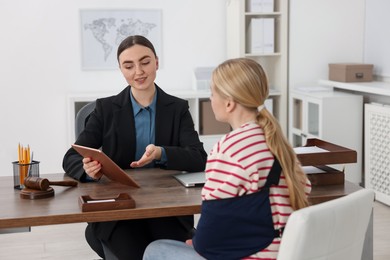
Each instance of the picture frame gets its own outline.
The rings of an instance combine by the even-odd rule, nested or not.
[[[158,9],[137,9],[121,10],[117,9],[101,10],[86,9],[80,11],[81,34],[82,48],[82,57],[81,66],[83,70],[113,70],[118,69],[117,52],[117,48],[123,39],[131,35],[142,35],[149,39],[153,44],[159,57],[162,53],[161,43],[162,35],[162,26],[161,21],[162,11]]]

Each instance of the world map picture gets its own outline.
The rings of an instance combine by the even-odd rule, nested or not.
[[[161,51],[161,10],[81,10],[82,53],[82,68],[87,70],[100,69],[105,70],[118,69],[118,64],[116,54],[117,48],[121,41],[130,35],[142,35],[148,38],[154,44],[157,54],[160,55]]]

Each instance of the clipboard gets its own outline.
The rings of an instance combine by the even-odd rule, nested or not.
[[[79,154],[85,158],[91,158],[91,159],[99,162],[102,166],[101,171],[103,174],[111,180],[130,186],[138,188],[140,187],[137,182],[133,179],[122,169],[103,152],[101,150],[88,147],[75,144],[72,144],[72,146]]]

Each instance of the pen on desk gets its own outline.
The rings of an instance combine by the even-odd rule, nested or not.
[[[20,184],[22,184],[24,180],[23,175],[23,168],[22,164],[24,163],[23,160],[23,149],[21,145],[20,144],[19,142],[18,147],[18,155],[19,171],[19,178]]]
[[[25,176],[26,178],[27,172],[26,166],[27,162],[27,149],[24,147],[23,146],[22,153],[22,158],[23,156],[22,162],[23,160],[22,165],[23,163],[22,168],[22,172],[21,176],[22,175],[21,183],[23,186],[24,180]]]
[[[28,144],[26,151],[27,149],[26,154],[27,152],[27,158],[26,159],[28,160],[26,160],[29,165],[31,163],[30,158],[30,154],[31,156],[30,151],[30,147]]]
[[[31,160],[29,157],[29,164],[27,174],[27,176],[30,176],[31,170],[32,167],[31,167],[33,159],[33,152],[31,152]]]

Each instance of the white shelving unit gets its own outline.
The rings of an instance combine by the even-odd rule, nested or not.
[[[305,90],[293,89],[290,94],[290,109],[289,140],[294,147],[305,146],[307,138],[316,138],[352,149],[357,152],[357,163],[337,166],[340,171],[345,166],[345,175],[347,180],[359,184],[362,182],[362,150],[363,130],[363,96],[328,90],[330,91],[317,91],[314,87],[310,90]]]
[[[270,87],[280,94],[276,96],[272,96],[273,102],[273,113],[278,119],[284,132],[287,134],[287,120],[288,82],[287,75],[288,39],[288,10],[289,0],[274,0],[274,12],[250,12],[250,0],[230,0],[227,4],[227,54],[228,58],[232,58],[245,57],[253,59],[260,63],[263,67],[267,74]],[[274,52],[270,53],[254,53],[250,52],[250,41],[251,37],[250,32],[251,18],[274,18]]]
[[[210,99],[210,92],[205,90],[167,90],[166,92],[177,97],[188,100],[191,114],[194,122],[195,129],[199,133],[201,141],[204,143],[204,147],[207,153],[211,150],[213,145],[220,139],[221,135],[227,133],[224,131],[214,135],[206,135],[202,134],[201,128],[201,121],[202,117],[200,113],[200,103]],[[68,96],[68,143],[72,144],[75,140],[75,136],[74,132],[75,126],[75,117],[78,111],[81,107],[87,103],[95,100],[99,98],[115,95],[118,93],[75,93]],[[279,92],[275,91],[270,91],[270,97],[274,97],[279,95]],[[267,108],[273,107],[272,103],[266,104]],[[209,113],[213,113],[211,110]]]

